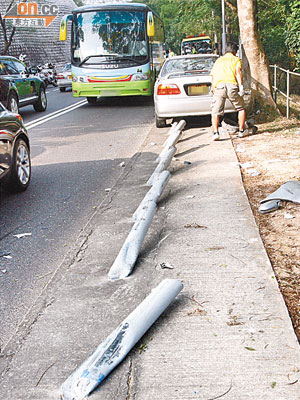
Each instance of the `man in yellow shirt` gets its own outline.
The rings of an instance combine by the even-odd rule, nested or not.
[[[243,80],[241,60],[236,55],[238,48],[236,44],[228,41],[225,55],[217,59],[213,67],[210,75],[212,76],[212,90],[213,94],[212,107],[212,114],[213,138],[215,141],[220,139],[219,128],[219,122],[220,116],[224,115],[224,108],[226,99],[229,99],[238,113],[239,129],[239,137],[243,137],[246,119],[245,104],[242,96],[244,95]]]

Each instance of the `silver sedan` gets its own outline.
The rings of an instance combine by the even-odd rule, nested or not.
[[[185,55],[172,57],[166,60],[158,76],[154,89],[154,103],[155,107],[156,127],[166,127],[166,119],[177,117],[209,115],[211,111],[212,94],[211,91],[211,79],[210,72],[218,56],[210,53],[205,55]],[[236,112],[230,101],[226,99],[225,109],[225,113]]]
[[[62,72],[58,73],[57,78],[57,80],[58,86],[61,92],[64,92],[69,86],[71,89],[72,85],[72,68],[70,62],[63,67],[63,68]]]

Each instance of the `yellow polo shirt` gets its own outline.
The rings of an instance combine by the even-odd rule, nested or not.
[[[211,71],[210,75],[213,76],[213,90],[217,84],[222,83],[229,83],[238,84],[236,77],[236,71],[238,66],[242,68],[241,59],[235,56],[231,53],[226,53],[225,55],[217,59]]]

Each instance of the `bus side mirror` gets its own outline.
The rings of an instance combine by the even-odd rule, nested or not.
[[[62,41],[66,41],[67,39],[67,21],[71,21],[72,19],[72,15],[65,15],[62,19],[60,25],[60,29],[59,40]]]
[[[155,28],[154,21],[154,17],[152,12],[148,12],[147,19],[147,33],[149,37],[153,37],[155,34]]]

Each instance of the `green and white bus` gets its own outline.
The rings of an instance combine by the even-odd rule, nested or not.
[[[80,7],[74,10],[71,15],[64,16],[61,22],[60,33],[60,40],[66,40],[68,20],[72,22],[71,37],[72,89],[74,97],[86,97],[89,103],[95,103],[98,97],[125,96],[135,95],[142,96],[152,96],[155,78],[164,60],[164,31],[162,22],[156,14],[147,6],[140,3],[104,2],[96,5]]]

